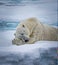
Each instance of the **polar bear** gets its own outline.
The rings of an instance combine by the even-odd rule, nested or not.
[[[24,20],[20,23],[18,25],[16,29],[16,31],[14,35],[15,35],[15,37],[12,41],[12,43],[18,45],[27,44],[31,44],[37,41],[44,41],[42,40],[49,41],[57,41],[58,39],[58,29],[56,28],[54,28],[48,25],[43,24],[38,20],[35,18],[30,18],[25,20]]]

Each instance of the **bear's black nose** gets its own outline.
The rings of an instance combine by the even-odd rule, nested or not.
[[[22,32],[21,35],[24,35]]]
[[[26,42],[30,41],[28,40],[28,39],[24,41]]]

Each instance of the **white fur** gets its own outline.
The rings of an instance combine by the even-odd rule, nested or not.
[[[22,22],[19,24],[18,24],[15,35],[15,39],[11,42],[14,42],[12,43],[17,45],[26,44],[24,43],[29,44],[27,43],[31,44],[37,41],[43,40],[54,41],[58,40],[58,33],[57,35],[58,31],[57,29],[47,25],[42,24],[40,21],[35,18],[29,18],[31,19],[27,19]],[[25,42],[26,39],[28,39],[28,42]],[[20,35],[23,33],[23,36]]]

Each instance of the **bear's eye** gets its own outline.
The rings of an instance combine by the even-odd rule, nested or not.
[[[23,24],[22,27],[25,27]]]

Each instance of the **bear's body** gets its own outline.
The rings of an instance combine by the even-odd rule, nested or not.
[[[28,43],[31,44],[37,41],[41,41],[43,40],[47,41],[45,40],[50,41],[57,41],[58,39],[58,29],[55,28],[41,23],[40,21],[35,18],[32,18],[25,20],[18,25],[16,31],[15,35],[15,39],[11,42],[13,42],[13,44],[17,44],[18,45],[27,43],[28,45]]]

